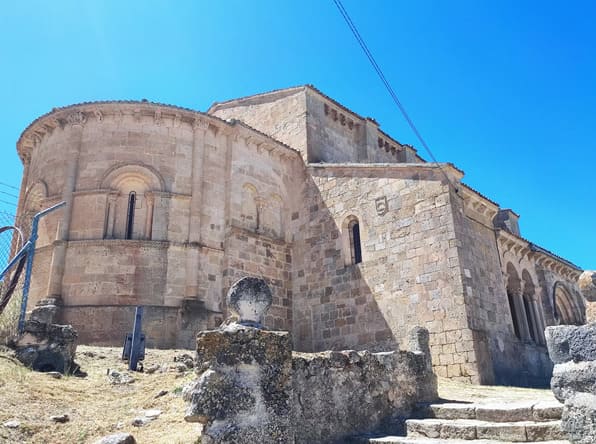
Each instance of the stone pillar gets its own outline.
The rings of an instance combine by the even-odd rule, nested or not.
[[[144,196],[147,205],[147,209],[144,232],[144,236],[146,240],[152,240],[152,232],[153,218],[155,198],[154,194],[151,192],[146,192]]]
[[[246,444],[259,443],[294,443],[294,433],[292,422],[292,365],[291,338],[288,332],[267,331],[259,328],[272,299],[271,292],[263,280],[255,278],[243,278],[232,286],[227,298],[229,306],[234,313],[237,321],[230,320],[217,330],[203,331],[197,336],[197,364],[202,373],[197,381],[184,392],[185,399],[190,402],[185,418],[188,422],[199,422],[203,424],[201,442],[205,444],[226,443]]]
[[[192,159],[191,182],[191,193],[188,238],[189,247],[187,251],[185,292],[185,298],[198,299],[199,259],[199,253],[198,248],[201,242],[201,216],[203,197],[203,181],[204,173],[203,169],[205,150],[205,136],[209,126],[207,121],[200,119],[196,119],[193,124],[193,138]]]
[[[110,193],[107,197],[107,212],[105,233],[104,238],[108,239],[112,239],[114,236],[113,231],[114,233],[114,229],[116,210],[116,203],[118,195],[115,193]]]
[[[429,341],[429,332],[426,328],[420,327],[416,327],[409,331],[408,340],[408,350],[422,356],[423,366],[416,374],[417,380],[416,389],[417,387],[417,400],[420,402],[429,402],[434,401],[438,398],[437,391],[437,380],[436,376],[433,372],[432,365],[432,359]]]
[[[69,134],[68,147],[69,154],[65,180],[61,199],[67,203],[62,211],[62,219],[59,225],[50,268],[50,273],[48,287],[48,297],[61,298],[62,292],[62,282],[64,271],[66,251],[72,215],[73,199],[73,194],[75,190],[78,171],[78,166],[84,125],[86,121],[86,117],[84,113],[79,111],[75,111],[66,117],[66,123],[68,127]]]

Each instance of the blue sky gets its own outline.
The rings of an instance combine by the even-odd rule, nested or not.
[[[519,213],[522,236],[586,268],[596,268],[596,209],[595,200],[596,142],[596,5],[592,2],[415,0],[360,1],[342,0],[395,90],[439,161],[450,161],[466,172],[464,181],[500,204]],[[361,115],[374,117],[385,131],[402,142],[415,145],[424,158],[429,159],[386,93],[331,0],[177,1],[26,1],[4,2],[0,18],[0,121],[0,183],[0,201],[14,202],[14,190],[2,184],[18,186],[22,170],[14,146],[22,130],[37,117],[55,107],[83,101],[144,98],[205,111],[212,102],[305,83],[312,84]],[[14,206],[0,202],[0,210],[14,211]]]

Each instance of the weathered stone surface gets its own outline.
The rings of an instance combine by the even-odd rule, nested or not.
[[[25,323],[23,335],[17,341],[15,347],[15,355],[22,363],[35,370],[45,372],[49,372],[53,371],[63,373],[69,373],[77,371],[78,367],[74,361],[76,350],[76,345],[77,332],[69,325],[45,324],[34,320],[30,320]]]
[[[136,440],[135,440],[134,436],[128,433],[118,433],[102,437],[93,444],[136,444]]]
[[[521,423],[483,423],[476,426],[477,439],[492,439],[502,441],[514,441],[512,442],[526,441],[526,435],[525,424]]]
[[[184,420],[203,423],[202,443],[291,443],[294,439],[292,422],[291,337],[287,332],[272,332],[234,323],[217,330],[200,332],[197,338],[197,365],[203,371],[198,380],[185,391],[185,399],[190,403]]]
[[[562,428],[567,434],[569,440],[575,444],[591,444],[596,443],[596,395],[585,393],[578,393],[572,396],[566,401],[561,423]]]
[[[580,276],[578,281],[578,285],[581,292],[583,296],[587,301],[592,302],[596,302],[596,271],[591,271],[585,270]]]
[[[587,325],[577,326],[564,325],[547,327],[545,333],[550,358],[556,364],[572,361],[589,361],[596,360],[596,323],[592,323]]]
[[[238,323],[256,327],[261,327],[264,316],[271,305],[272,301],[272,294],[270,289],[266,282],[262,279],[254,277],[246,277],[239,280],[232,285],[227,295],[227,302],[233,314],[238,315]]]
[[[420,401],[433,402],[437,397],[437,378],[432,369],[432,357],[429,342],[429,331],[425,328],[418,326],[409,331],[408,338],[408,351],[420,354],[423,356],[425,366],[424,371],[418,372],[417,377],[416,386],[418,391],[417,398]]]
[[[566,438],[566,434],[561,428],[561,421],[550,421],[548,422],[544,422],[528,423],[525,425],[527,441],[530,442],[534,442],[558,440],[562,440]]]
[[[511,422],[527,420],[532,418],[532,403],[528,403],[524,405],[515,404],[511,405],[505,405],[501,404],[497,405],[478,405],[476,408],[476,419],[484,421],[499,422]]]
[[[580,392],[589,393],[596,393],[596,361],[574,363],[574,361],[556,365],[553,372],[553,376],[551,380],[551,387],[555,396],[559,401],[564,402],[576,393]]]
[[[293,353],[294,421],[297,430],[296,443],[331,442],[362,432],[377,430],[383,430],[388,433],[397,433],[403,430],[403,421],[412,411],[422,391],[419,387],[420,381],[429,381],[425,373],[430,371],[422,353],[405,351],[378,353],[347,351],[340,352],[304,353]],[[436,384],[427,388],[425,395],[437,399]]]

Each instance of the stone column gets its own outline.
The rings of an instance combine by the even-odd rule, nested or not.
[[[525,306],[523,299],[523,295],[521,291],[516,291],[513,295],[515,302],[515,315],[518,321],[518,326],[520,334],[520,339],[523,341],[527,341],[531,339],[530,333]]]
[[[69,130],[68,148],[68,161],[65,180],[61,199],[67,203],[62,211],[62,219],[59,226],[50,267],[50,273],[48,287],[48,296],[54,298],[60,298],[62,294],[62,282],[64,271],[66,251],[72,215],[73,199],[73,194],[75,190],[78,173],[78,166],[84,125],[86,121],[86,115],[80,111],[75,111],[66,117],[67,132]]]
[[[116,210],[116,203],[118,195],[117,193],[110,193],[107,197],[107,212],[105,234],[104,239],[113,239],[114,235],[114,229]]]
[[[189,248],[187,249],[186,272],[185,298],[198,299],[198,284],[200,263],[199,258],[199,248],[201,241],[201,215],[203,199],[203,182],[204,174],[203,169],[205,150],[205,136],[209,126],[208,121],[197,118],[192,124],[193,132],[192,165],[191,176],[191,194],[189,218],[188,239]]]
[[[144,231],[144,237],[147,241],[152,239],[152,232],[153,218],[155,198],[154,194],[151,192],[146,192],[144,195],[147,207],[146,212],[146,217]]]
[[[185,416],[186,421],[203,423],[201,442],[207,444],[224,443],[249,444],[258,443],[294,444],[294,432],[292,424],[292,367],[291,338],[288,332],[268,331],[259,328],[272,299],[271,291],[262,279],[252,278],[243,278],[232,286],[227,298],[228,304],[238,320],[234,323],[230,320],[217,330],[203,331],[197,337],[197,364],[202,373],[198,380],[184,392],[184,397],[190,403]]]

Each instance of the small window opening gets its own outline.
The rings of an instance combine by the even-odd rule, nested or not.
[[[508,299],[510,308],[512,321],[515,335],[517,338],[521,338],[520,329],[517,317],[516,308],[514,300],[514,296],[511,292],[507,292]]]
[[[362,256],[360,235],[359,224],[357,220],[353,220],[349,225],[350,242],[351,258],[353,264],[357,264],[362,262]]]
[[[526,296],[525,298],[524,296],[523,301],[527,319],[528,325],[528,327],[531,339],[535,342],[536,341],[535,332],[534,327],[535,329],[534,314],[533,307],[531,303]]]
[[[136,192],[132,191],[129,195],[128,204],[125,239],[132,239],[133,235],[134,221],[136,202]]]

